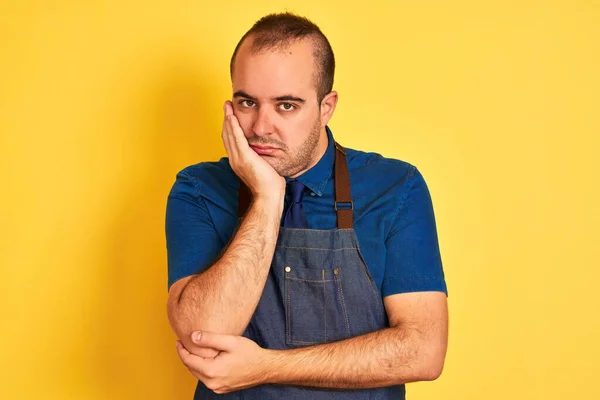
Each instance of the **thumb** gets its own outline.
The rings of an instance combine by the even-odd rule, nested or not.
[[[201,347],[205,347],[210,348],[221,351],[229,351],[233,349],[235,345],[235,341],[236,337],[231,335],[221,334],[214,333],[205,331],[197,331],[192,333],[192,341],[197,345]]]

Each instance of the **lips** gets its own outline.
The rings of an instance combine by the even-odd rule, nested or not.
[[[250,146],[257,154],[264,155],[270,155],[280,149],[266,146],[262,146],[250,145]]]

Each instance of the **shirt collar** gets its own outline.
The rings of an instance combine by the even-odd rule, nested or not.
[[[326,151],[319,161],[312,167],[296,178],[296,179],[300,181],[307,187],[320,197],[322,195],[327,183],[331,176],[334,164],[334,156],[335,149],[333,136],[330,128],[326,126],[328,145]],[[288,183],[293,178],[286,178]]]

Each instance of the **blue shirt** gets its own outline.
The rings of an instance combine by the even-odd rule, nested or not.
[[[447,293],[438,242],[434,213],[430,194],[423,177],[416,167],[406,162],[348,148],[346,149],[354,211],[354,226],[361,252],[382,297],[399,293],[425,291],[439,291]],[[212,265],[230,240],[237,225],[239,180],[229,165],[228,158],[222,158],[217,162],[203,162],[189,166],[179,172],[168,197],[166,213],[166,237],[168,260],[168,287],[179,279],[201,272]],[[302,202],[311,229],[336,229],[336,213],[334,207],[334,183],[333,179],[334,143],[332,131],[327,127],[328,149],[315,166],[297,177],[309,190]],[[284,213],[289,202],[286,198]]]

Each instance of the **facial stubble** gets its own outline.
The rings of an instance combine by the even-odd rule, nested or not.
[[[319,115],[312,127],[309,135],[292,157],[283,159],[272,157],[267,158],[268,162],[276,171],[279,175],[287,177],[294,176],[300,172],[307,169],[312,163],[316,155],[315,151],[319,143],[320,132],[321,128],[320,123],[320,115]]]

